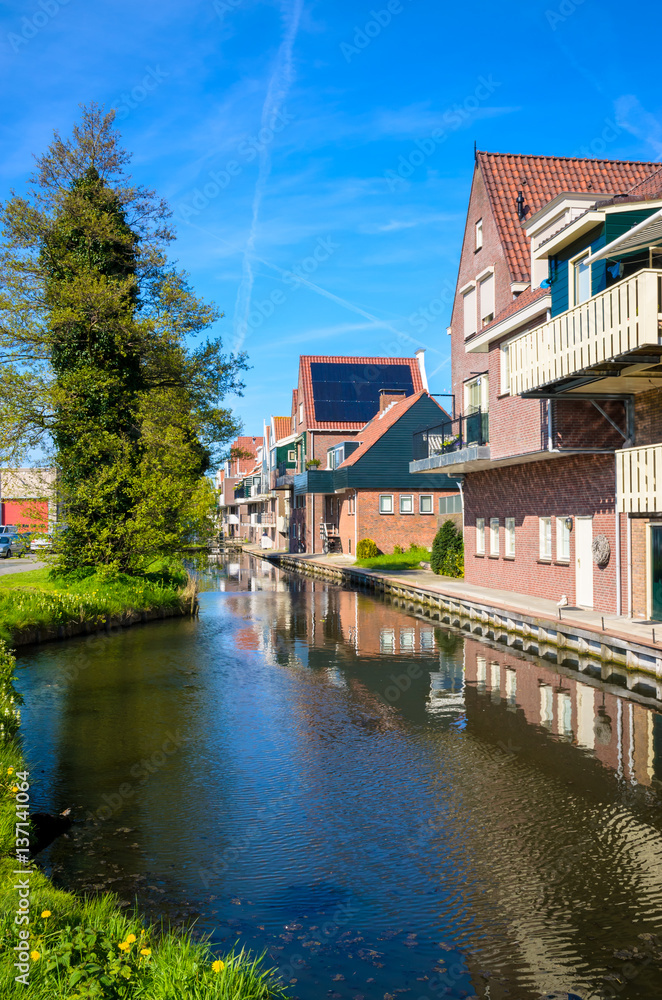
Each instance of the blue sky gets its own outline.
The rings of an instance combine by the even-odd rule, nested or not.
[[[473,146],[494,151],[641,159],[662,159],[662,97],[646,38],[657,37],[662,19],[659,3],[643,0],[634,9],[613,0],[537,0],[456,5],[423,0],[183,0],[98,1],[5,2],[0,13],[0,46],[3,110],[0,126],[0,199],[24,187],[33,157],[48,145],[54,128],[68,132],[82,102],[93,100],[117,107],[125,144],[134,154],[134,176],[169,199],[179,235],[173,252],[201,294],[217,302],[226,314],[218,328],[229,349],[245,348],[251,364],[244,398],[230,400],[250,433],[260,433],[263,416],[288,413],[300,353],[409,355],[424,346],[432,393],[449,391],[449,344],[446,333],[473,165]]]

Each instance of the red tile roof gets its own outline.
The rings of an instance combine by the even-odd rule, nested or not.
[[[474,336],[481,335],[488,330],[500,323],[505,319],[524,309],[536,301],[550,295],[550,288],[533,288],[529,287],[522,292],[503,310],[488,324],[480,330]],[[467,340],[467,344],[470,346],[473,338]]]
[[[529,242],[518,217],[516,201],[520,190],[524,195],[527,219],[560,193],[595,193],[596,197],[629,192],[633,186],[644,182],[661,168],[658,162],[647,162],[581,159],[581,158],[477,152],[476,159],[484,180],[508,263],[512,281],[530,281],[530,251]]]
[[[384,434],[414,405],[423,397],[429,395],[423,390],[392,404],[376,415],[360,432],[361,444],[338,468],[345,468],[354,464],[365,455]],[[437,402],[433,400],[443,415],[449,419],[449,415]]]
[[[287,437],[292,433],[292,424],[291,417],[281,416],[276,416],[272,417],[275,435],[275,443]]]
[[[257,455],[257,448],[264,444],[264,438],[260,436],[238,436],[232,443],[231,448],[249,453],[252,457],[246,458],[232,459],[232,463],[236,466],[236,474],[243,475],[250,473],[253,469],[255,465],[255,459]]]
[[[630,197],[644,199],[648,198],[655,199],[662,197],[662,168],[659,168],[655,173],[643,180],[633,186],[628,193]]]
[[[302,385],[306,425],[308,429],[351,430],[359,430],[364,426],[363,422],[316,421],[311,373],[311,363],[335,363],[387,365],[409,365],[412,375],[414,393],[422,392],[423,388],[422,378],[417,358],[370,357],[362,356],[300,356],[300,373],[299,384]]]

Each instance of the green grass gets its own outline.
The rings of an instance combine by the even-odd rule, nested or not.
[[[359,567],[383,570],[401,570],[418,568],[422,561],[429,562],[431,557],[430,551],[423,547],[412,547],[403,553],[385,554],[356,561],[355,565]]]
[[[7,1000],[151,1000],[276,1000],[287,995],[264,964],[245,952],[214,955],[207,940],[196,940],[192,932],[144,922],[137,911],[127,912],[111,894],[84,899],[55,888],[45,875],[31,865],[27,986],[15,978],[22,970],[15,969],[19,928],[14,922],[18,901],[16,870],[22,867],[15,857],[16,788],[22,783],[17,774],[25,769],[18,733],[18,697],[13,689],[14,658],[0,642],[0,936],[0,997]],[[120,581],[115,597],[122,593]]]
[[[129,576],[125,574],[108,575],[100,571],[57,578],[48,567],[0,577],[0,638],[9,642],[21,632],[84,623],[97,624],[108,616],[117,617],[128,613],[180,607],[185,599],[190,600],[191,594],[185,592],[189,579],[181,566],[155,562],[140,576]]]

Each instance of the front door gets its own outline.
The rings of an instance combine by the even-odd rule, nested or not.
[[[651,617],[656,620],[662,620],[662,526],[652,525],[651,529]]]
[[[593,517],[575,517],[575,551],[576,573],[576,604],[583,607],[593,608],[593,562],[592,553],[593,531]]]

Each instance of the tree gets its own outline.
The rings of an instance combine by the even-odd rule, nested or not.
[[[51,452],[58,470],[58,496],[67,526],[58,543],[61,568],[107,565],[132,572],[150,555],[172,552],[207,530],[214,505],[213,491],[205,476],[240,428],[223,401],[229,392],[242,393],[241,372],[247,367],[245,355],[226,355],[218,337],[191,348],[190,342],[221,317],[216,308],[196,298],[185,275],[168,262],[165,249],[173,239],[168,206],[151,191],[133,185],[125,170],[130,156],[121,148],[113,114],[93,104],[85,109],[69,140],[56,133],[51,147],[38,161],[27,196],[14,195],[0,210],[3,245],[0,260],[0,356],[4,376],[0,386],[0,458],[15,465],[35,446]]]
[[[453,521],[448,518],[437,533],[433,543],[431,559],[431,569],[437,574],[453,577],[462,577],[464,573],[464,559],[463,536],[461,531],[457,529]]]

